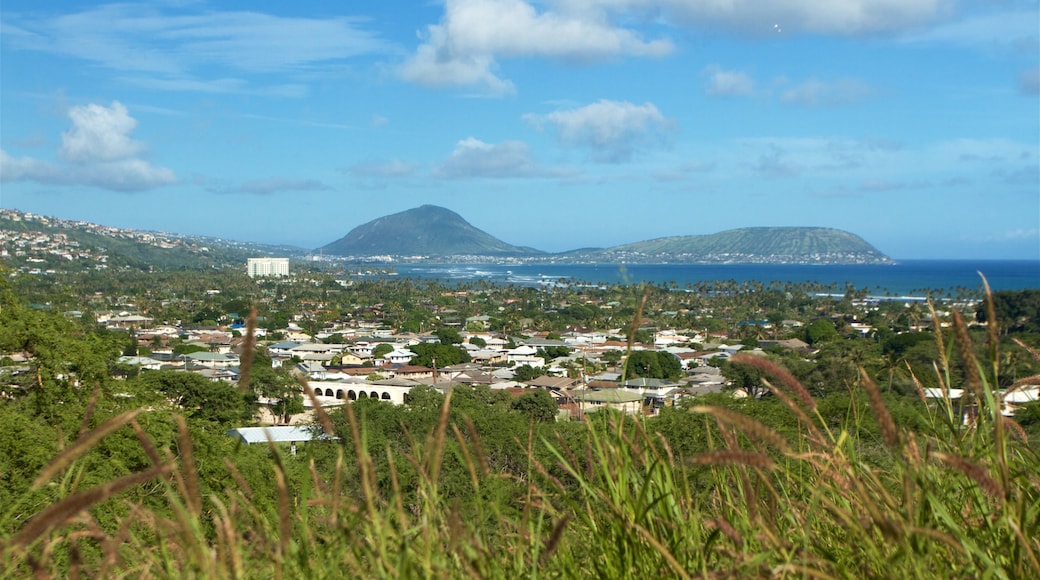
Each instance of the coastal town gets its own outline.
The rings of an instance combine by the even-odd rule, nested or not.
[[[542,390],[553,399],[556,420],[578,420],[605,409],[649,416],[703,394],[724,393],[734,397],[761,397],[767,392],[727,364],[735,355],[802,361],[819,368],[844,366],[823,374],[856,376],[847,355],[834,360],[833,346],[840,340],[862,349],[950,326],[952,309],[972,313],[978,302],[941,302],[928,311],[920,301],[883,301],[852,290],[840,297],[801,288],[802,298],[792,299],[792,289],[713,286],[700,296],[661,289],[644,294],[639,309],[631,307],[640,296],[633,290],[586,287],[543,289],[499,287],[411,288],[414,304],[405,304],[381,294],[379,282],[364,292],[370,303],[357,303],[347,312],[338,296],[356,292],[359,281],[308,271],[291,273],[287,258],[250,257],[243,288],[199,288],[196,295],[165,295],[157,287],[136,298],[95,292],[65,315],[76,318],[90,316],[96,327],[125,336],[129,342],[116,364],[127,372],[173,371],[193,373],[212,381],[239,386],[244,380],[243,364],[256,348],[273,368],[307,386],[271,391],[257,387],[255,419],[260,424],[313,424],[315,406],[332,407],[365,398],[407,405],[412,389],[423,387],[446,393],[456,386],[478,386],[517,397]],[[30,251],[70,251],[76,244],[57,234],[16,239],[15,246]],[[32,361],[27,352],[4,352],[7,376],[30,370]],[[1007,401],[1006,412],[1013,415],[1015,404],[1036,399],[1034,389],[1022,391]],[[304,288],[322,288],[286,303],[286,293]],[[400,291],[395,286],[412,282],[387,281],[383,291]],[[769,296],[792,303],[763,307]],[[286,413],[287,397],[299,403]],[[909,377],[901,374],[900,384],[909,385]],[[929,388],[923,394],[941,396]]]

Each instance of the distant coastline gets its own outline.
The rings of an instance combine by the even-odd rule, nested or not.
[[[681,289],[703,282],[722,281],[801,284],[811,283],[843,290],[849,285],[858,290],[866,289],[870,295],[912,296],[921,297],[932,291],[954,296],[961,292],[976,292],[982,289],[981,271],[993,290],[1015,290],[1040,288],[1040,261],[1026,260],[900,260],[893,264],[838,265],[720,264],[548,264],[487,263],[481,264],[439,263],[393,263],[394,274],[402,277],[440,280],[446,282],[481,282],[537,286],[564,284],[572,282],[604,285],[637,283],[672,284]]]

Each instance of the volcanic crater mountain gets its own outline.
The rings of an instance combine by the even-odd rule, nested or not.
[[[450,256],[454,255],[525,256],[542,255],[546,253],[535,249],[508,244],[473,226],[455,212],[438,206],[426,205],[379,218],[354,228],[344,237],[321,248],[321,252],[332,255],[357,257],[381,255],[404,256]]]
[[[654,239],[602,249],[588,248],[555,254],[550,254],[528,247],[511,245],[473,226],[455,212],[432,204],[379,218],[355,228],[342,238],[319,249],[323,254],[354,257],[383,256],[438,258],[465,256],[505,257],[562,263],[685,263],[866,264],[892,263],[891,259],[858,236],[842,230],[816,227],[758,227],[734,229],[708,235],[677,236]]]

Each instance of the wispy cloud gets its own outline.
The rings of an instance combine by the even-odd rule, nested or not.
[[[280,177],[269,177],[246,181],[234,187],[210,190],[216,193],[256,195],[268,195],[287,192],[327,191],[333,189],[329,185],[313,179],[292,179]]]
[[[773,146],[768,152],[762,153],[751,166],[754,171],[768,177],[786,177],[800,174],[803,170],[803,165],[789,159],[785,151],[778,147]]]
[[[694,2],[683,0],[616,0],[609,4],[619,11],[642,11],[653,14],[660,14],[659,18],[676,25],[698,28],[722,28],[760,35],[776,35],[778,28],[784,34],[798,34],[805,33],[850,36],[897,32],[935,21],[946,16],[955,0],[772,0],[766,3],[759,0],[734,0],[707,2]]]
[[[629,102],[602,100],[595,103],[574,109],[560,110],[544,115],[527,114],[523,118],[538,128],[548,125],[554,126],[560,143],[568,146],[588,149],[595,161],[616,163],[629,160],[635,152],[642,149],[659,147],[669,142],[677,129],[676,122],[665,117],[651,102],[639,106]]]
[[[664,182],[678,182],[685,181],[698,174],[705,174],[714,171],[718,164],[714,162],[702,162],[688,161],[666,170],[658,171],[653,174],[654,179]]]
[[[901,42],[909,44],[932,44],[953,45],[988,50],[1001,49],[1034,54],[1037,49],[1039,33],[1037,28],[1040,12],[1034,9],[1003,9],[998,11],[969,13],[958,19],[943,23],[933,27],[908,31],[900,38]]]
[[[128,82],[157,89],[222,93],[259,91],[282,96],[298,96],[306,92],[302,82],[266,84],[247,79],[254,74],[293,76],[327,70],[359,55],[392,53],[396,49],[365,28],[366,20],[351,18],[308,18],[276,16],[257,12],[184,9],[168,4],[162,5],[120,3],[91,7],[79,12],[52,16],[39,12],[5,15],[4,30],[5,41],[16,48],[50,53],[89,62],[94,65],[122,72],[121,78]]]
[[[704,91],[710,96],[744,96],[753,95],[755,88],[755,83],[751,76],[739,71],[724,70],[716,64],[705,68],[704,72],[708,77],[707,85]]]
[[[788,104],[812,107],[828,107],[855,104],[863,101],[870,97],[873,91],[867,84],[857,79],[847,78],[834,81],[823,81],[812,78],[783,91],[780,96],[780,101]]]
[[[508,141],[492,144],[470,137],[459,141],[449,157],[434,169],[433,176],[447,179],[482,178],[551,177],[561,173],[540,167],[533,157],[527,144],[519,141]]]
[[[1022,72],[1019,76],[1018,83],[1019,88],[1022,93],[1028,96],[1033,96],[1040,95],[1040,66],[1036,66]]]
[[[354,164],[348,168],[348,172],[353,176],[359,178],[393,178],[412,177],[417,175],[421,166],[417,163],[396,159],[387,161],[367,161]]]
[[[67,111],[72,125],[62,136],[62,143],[58,151],[61,164],[27,157],[15,158],[0,149],[0,181],[33,181],[52,185],[87,186],[125,192],[144,191],[176,182],[176,176],[170,169],[153,165],[141,157],[147,152],[147,145],[131,137],[138,123],[129,113],[125,106],[116,101],[110,107],[94,104],[72,107]]]

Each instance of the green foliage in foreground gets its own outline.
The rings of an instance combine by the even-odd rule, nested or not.
[[[85,356],[75,359],[93,388],[41,374],[23,398],[0,402],[0,573],[5,579],[34,576],[262,578],[423,577],[704,577],[1040,577],[1040,460],[1020,424],[1004,419],[993,387],[1001,373],[994,329],[987,361],[976,361],[964,322],[957,317],[954,337],[935,360],[939,385],[967,389],[966,406],[978,410],[964,427],[960,408],[948,403],[928,406],[896,395],[884,396],[865,372],[852,390],[814,399],[790,373],[759,356],[733,359],[764,377],[773,400],[702,399],[647,420],[600,411],[583,423],[550,423],[547,400],[514,399],[486,388],[459,388],[446,396],[427,388],[415,388],[407,408],[365,399],[319,417],[319,430],[338,439],[307,443],[295,457],[276,445],[241,446],[222,433],[230,417],[189,405],[186,419],[167,399],[171,393],[195,393],[194,386],[160,374],[113,382],[103,378]],[[33,350],[43,356],[48,337],[40,333]],[[1019,379],[1018,389],[1040,379]]]

